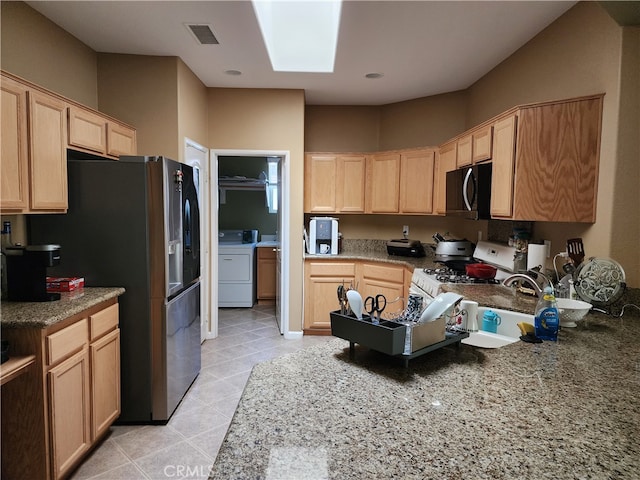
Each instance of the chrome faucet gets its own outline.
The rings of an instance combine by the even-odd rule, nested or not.
[[[530,273],[536,276],[541,276],[545,283],[541,286],[532,275],[523,273],[516,273],[511,275],[503,280],[502,285],[509,287],[517,280],[523,280],[532,285],[537,297],[540,297],[542,294],[545,286],[549,286],[553,287],[550,281],[546,276],[541,273],[537,271],[531,271]]]

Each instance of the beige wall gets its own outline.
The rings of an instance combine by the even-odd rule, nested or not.
[[[207,144],[212,150],[221,149],[254,150],[277,150],[290,152],[290,195],[291,199],[290,220],[291,231],[289,276],[290,286],[290,311],[289,330],[294,331],[302,331],[303,267],[301,233],[303,221],[303,204],[304,115],[305,111],[303,90],[277,90],[227,89],[211,88],[208,95],[209,131]]]
[[[408,101],[385,105],[381,106],[379,150],[388,150],[404,148],[427,146],[436,146],[465,130],[466,112],[466,92],[459,91],[440,95],[420,98]]]
[[[179,160],[184,162],[184,142],[186,137],[206,147],[208,141],[207,137],[208,131],[207,124],[208,120],[207,109],[207,88],[191,70],[186,65],[182,60],[178,59],[178,134]]]
[[[378,150],[380,121],[380,107],[374,106],[320,106],[308,105],[305,109],[305,134],[304,143],[306,151],[321,152],[327,151],[332,152],[369,152]]]
[[[0,64],[1,68],[41,86],[92,108],[98,107],[97,81],[97,53],[23,2],[3,1],[0,4],[1,12],[1,41]]]

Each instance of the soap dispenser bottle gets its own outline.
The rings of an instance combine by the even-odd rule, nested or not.
[[[559,328],[559,314],[556,300],[552,286],[545,287],[536,307],[535,320],[535,336],[543,340],[547,340],[556,341]]]

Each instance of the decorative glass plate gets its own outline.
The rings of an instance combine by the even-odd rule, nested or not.
[[[590,259],[579,266],[576,275],[575,287],[577,295],[584,301],[597,305],[609,305],[619,299],[622,295],[626,287],[624,270],[620,264],[612,259],[591,257]]]

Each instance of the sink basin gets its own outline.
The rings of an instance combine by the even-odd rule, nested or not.
[[[478,307],[478,327],[482,328],[482,318],[485,311],[490,310],[498,314],[501,318],[501,323],[498,325],[496,333],[487,332],[482,330],[470,333],[468,338],[462,340],[461,342],[470,345],[483,348],[498,348],[518,341],[521,334],[520,330],[517,324],[523,322],[534,324],[534,316],[529,314],[487,307]]]

